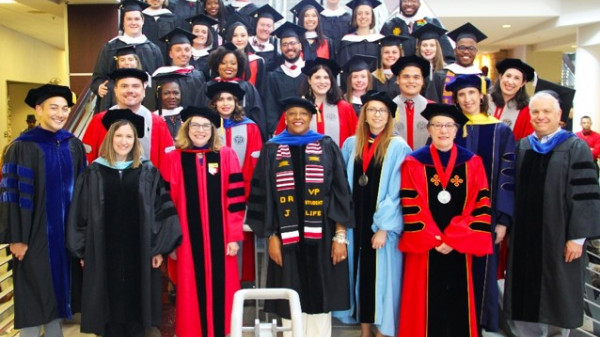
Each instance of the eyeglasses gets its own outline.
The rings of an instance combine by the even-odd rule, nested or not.
[[[291,42],[287,42],[281,43],[281,47],[284,48],[288,47],[289,46],[293,47],[294,46],[298,45],[300,43],[297,41],[289,41]]]
[[[466,46],[462,45],[460,46],[456,46],[457,50],[462,51],[466,51],[473,52],[477,51],[477,47],[473,46]]]
[[[434,129],[439,130],[443,129],[444,128],[451,130],[458,127],[458,125],[454,123],[440,124],[442,123],[430,123],[429,126],[432,126]]]
[[[202,124],[196,123],[190,123],[189,125],[189,129],[193,131],[197,131],[201,129],[205,131],[207,131],[211,129],[211,124],[209,123]]]
[[[383,115],[389,113],[389,110],[385,108],[381,108],[379,109],[372,107],[368,107],[370,108],[366,108],[366,112],[371,114],[375,114],[378,113]]]

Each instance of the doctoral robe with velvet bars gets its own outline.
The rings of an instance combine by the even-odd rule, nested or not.
[[[75,181],[85,166],[85,153],[81,142],[71,133],[61,130],[54,133],[38,127],[25,133],[9,144],[3,159],[2,172],[0,211],[0,243],[24,243],[28,245],[28,249],[22,261],[13,259],[15,327],[20,328],[40,325],[60,317],[70,317],[73,308],[71,298],[71,268],[75,266],[65,246],[65,228]]]

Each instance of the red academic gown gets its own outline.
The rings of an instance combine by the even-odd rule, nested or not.
[[[225,135],[225,140],[226,146],[231,147],[237,154],[241,164],[241,168],[244,180],[245,194],[246,201],[250,190],[250,183],[252,179],[253,173],[258,160],[258,156],[263,145],[260,130],[256,124],[245,117],[246,122],[235,123],[229,128],[226,124]],[[255,280],[254,235],[252,232],[244,232],[244,242],[242,254],[242,271],[241,280],[249,282]],[[238,150],[238,144],[241,145]]]
[[[150,161],[157,167],[161,167],[161,163],[165,157],[165,149],[173,146],[173,141],[166,123],[163,118],[155,114],[152,114],[151,148]],[[104,111],[94,115],[82,139],[87,152],[86,156],[89,163],[99,157],[99,150],[107,132],[106,129],[102,123],[102,119],[107,111]]]
[[[323,117],[323,103],[319,108],[318,112],[312,118],[316,120],[316,129],[313,128],[313,124],[311,122],[311,130],[331,137],[338,145],[341,148],[348,137],[355,135],[356,128],[358,120],[352,105],[341,98],[337,103],[337,109],[339,120],[339,126],[335,126],[334,129],[339,129],[339,139],[327,129],[329,120]],[[276,135],[282,132],[286,129],[285,118],[285,114],[282,114],[279,122],[275,131],[275,135]]]
[[[451,252],[461,261],[463,270],[457,272],[464,276],[463,286],[458,287],[466,290],[467,301],[462,308],[468,308],[464,315],[451,308],[445,312],[435,314],[448,315],[458,315],[465,323],[464,330],[468,333],[460,335],[467,337],[478,337],[471,271],[471,255],[483,255],[492,253],[490,206],[488,186],[484,167],[479,157],[460,147],[457,161],[446,189],[452,194],[452,201],[462,212],[456,216],[446,215],[449,221],[444,228],[434,220],[433,207],[441,208],[446,206],[437,202],[437,193],[441,188],[427,146],[408,156],[402,165],[401,200],[404,215],[404,231],[399,242],[399,249],[405,253],[405,261],[400,311],[399,337],[432,336],[429,324],[436,324],[430,316],[429,308],[439,299],[431,297],[431,286],[440,281],[430,277],[438,266],[431,263],[438,253],[433,249],[443,242],[453,247],[457,253]]]
[[[180,337],[195,337],[202,336],[217,337],[229,334],[233,295],[240,287],[236,256],[226,256],[227,243],[242,241],[242,224],[245,210],[243,181],[236,154],[231,148],[222,147],[219,153],[202,150],[175,150],[166,155],[166,159],[161,169],[163,176],[170,184],[172,198],[180,218],[182,234],[182,244],[176,249],[176,284],[177,293],[175,325],[175,334]],[[220,196],[213,195],[220,190]]]
[[[532,134],[534,131],[530,121],[530,113],[529,108],[530,107],[526,106],[520,110],[514,125],[513,132],[516,140],[517,141]],[[494,115],[497,119],[501,119],[503,108],[498,108],[496,113]]]

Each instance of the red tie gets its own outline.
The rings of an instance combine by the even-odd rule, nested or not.
[[[288,67],[292,70],[298,69],[296,68],[299,66],[296,65],[292,65]]]
[[[255,38],[252,43],[252,44],[254,47],[258,47],[261,51],[265,49],[265,44],[259,43]]]
[[[413,131],[414,121],[413,123],[414,117],[414,103],[412,100],[408,99],[405,102],[406,108],[406,112],[407,142],[411,149],[414,149],[413,144]]]

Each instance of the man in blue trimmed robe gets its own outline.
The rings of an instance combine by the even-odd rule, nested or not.
[[[20,337],[40,336],[40,329],[43,324],[46,337],[62,337],[60,322],[61,318],[72,318],[71,294],[72,267],[78,268],[65,248],[65,227],[74,184],[78,175],[86,165],[85,152],[81,141],[72,134],[63,130],[73,103],[73,95],[68,87],[48,84],[30,91],[24,101],[34,109],[41,124],[10,143],[3,158],[2,175],[0,186],[0,242],[9,244],[14,260],[14,326],[20,330]]]

